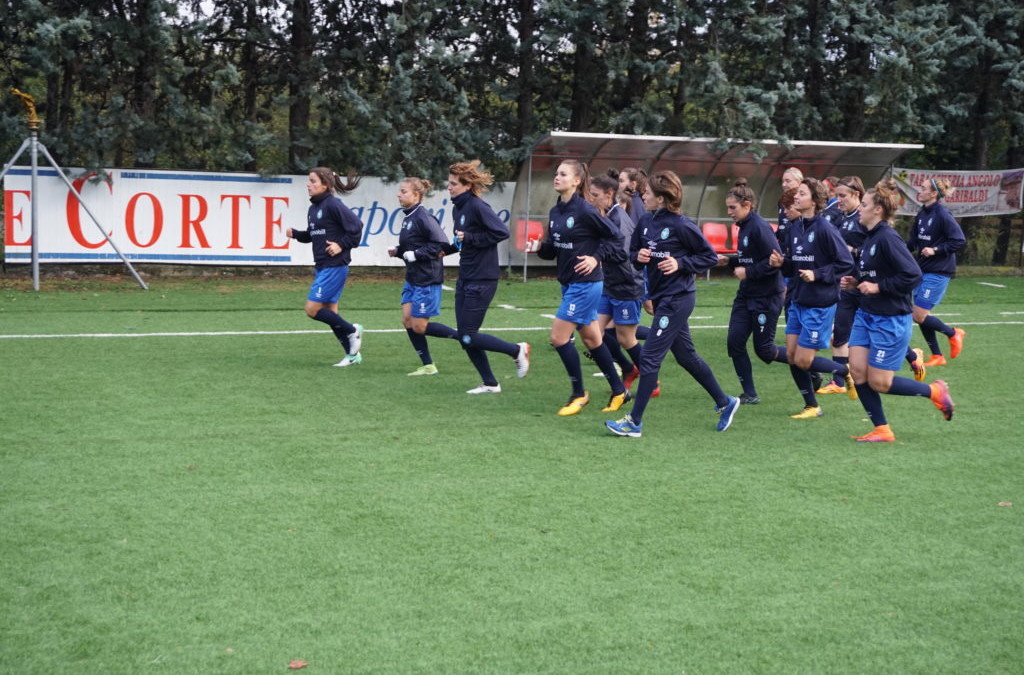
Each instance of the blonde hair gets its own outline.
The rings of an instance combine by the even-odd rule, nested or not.
[[[895,215],[898,209],[900,201],[900,194],[897,182],[891,176],[881,180],[872,188],[868,190],[865,194],[871,196],[872,204],[882,209],[883,220],[888,221]]]
[[[409,185],[412,191],[419,196],[420,202],[430,192],[432,185],[428,180],[417,177],[407,177],[400,182]]]
[[[939,200],[952,195],[955,190],[951,183],[948,179],[941,178],[937,179],[933,177],[930,182],[934,190],[937,192]]]

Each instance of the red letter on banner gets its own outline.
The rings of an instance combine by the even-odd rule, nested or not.
[[[102,246],[106,243],[104,239],[97,243],[91,243],[85,239],[81,224],[77,198],[74,192],[69,191],[66,202],[66,217],[70,232],[75,241],[84,248],[95,249]],[[90,178],[97,174],[92,173],[73,181],[74,191],[81,195],[83,185]],[[107,183],[112,195],[113,191],[112,184]]]
[[[265,221],[265,242],[264,249],[287,249],[289,245],[289,241],[286,237],[281,244],[273,244],[275,228],[279,234],[282,226],[280,214],[274,214],[274,201],[282,201],[286,207],[289,203],[289,199],[285,197],[264,197],[266,218]]]
[[[238,249],[242,248],[239,241],[240,215],[240,204],[241,200],[245,200],[246,204],[251,206],[251,198],[247,195],[221,195],[221,205],[226,200],[231,201],[231,242],[228,248],[234,249]]]
[[[207,204],[201,195],[195,195],[179,194],[182,204],[182,234],[180,248],[192,248],[190,230],[194,227],[198,239],[200,248],[211,248],[202,229],[201,224],[206,217],[207,213]],[[190,205],[194,198],[198,201],[199,207],[199,215],[192,220]]]
[[[161,205],[155,195],[148,193],[138,193],[129,200],[126,211],[126,229],[127,235],[132,243],[139,248],[146,248],[156,243],[162,231],[162,223],[163,217]],[[153,210],[152,227],[152,232],[150,240],[146,243],[142,243],[137,239],[135,214],[137,203],[143,197],[148,198],[151,202]]]
[[[30,199],[31,195],[30,191],[22,190],[4,191],[4,217],[5,239],[5,246],[22,246],[31,244],[31,232],[25,241],[21,242],[16,242],[14,238],[15,232],[14,224],[17,220],[24,228],[24,210],[14,212],[14,195],[21,194]]]

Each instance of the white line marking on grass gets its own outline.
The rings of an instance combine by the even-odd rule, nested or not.
[[[14,334],[6,335],[0,334],[0,339],[41,339],[64,338],[133,338],[156,337],[212,337],[235,336],[264,336],[318,334],[331,333],[331,330],[283,330],[281,331],[220,331],[198,332],[165,332],[143,333],[90,333],[68,334]],[[530,327],[486,328],[486,332],[546,331],[551,330],[549,326]],[[394,333],[406,333],[405,328],[400,329],[384,329],[364,330],[365,333],[379,334]]]
[[[1024,314],[1024,312],[1000,312],[1000,315],[1005,315],[1003,316],[1012,315],[1020,315]]]
[[[551,320],[558,318],[554,315],[548,314],[542,314],[540,315],[542,318],[546,318],[553,319]]]
[[[249,336],[299,335],[308,334],[330,334],[331,330],[283,330],[281,331],[226,331],[190,332],[121,333],[40,334],[0,334],[0,340],[9,339],[97,338],[133,338],[156,337],[204,337]],[[487,327],[483,330],[489,333],[500,332],[550,331],[550,326],[527,326],[525,327]],[[975,326],[1024,325],[1024,321],[981,321],[977,322],[961,322],[958,326]],[[364,330],[365,333],[373,334],[404,333],[406,329],[382,329]],[[692,325],[690,329],[727,329],[728,325]],[[557,318],[552,315],[541,315],[547,318]]]
[[[512,305],[504,304],[499,304],[498,307],[501,308],[511,310],[520,311],[524,311],[524,308],[519,308]]]
[[[441,286],[442,290],[450,291],[454,291],[455,289],[446,285],[442,284]]]
[[[1006,286],[1001,284],[997,284],[988,282],[975,282],[980,285],[999,288],[1006,288]]]

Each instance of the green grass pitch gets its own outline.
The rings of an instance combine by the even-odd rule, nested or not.
[[[484,325],[506,339],[533,344],[533,370],[519,381],[510,358],[491,355],[504,391],[500,396],[466,396],[479,379],[455,341],[430,341],[439,376],[407,378],[419,363],[400,324],[399,281],[355,274],[344,291],[342,314],[366,327],[362,366],[331,368],[342,354],[331,334],[302,313],[308,278],[153,278],[146,293],[127,278],[48,280],[37,294],[20,278],[0,278],[0,673],[279,673],[299,659],[314,673],[1020,673],[1024,663],[1024,425],[1021,421],[1024,279],[958,278],[936,314],[968,331],[962,356],[928,375],[948,380],[958,409],[948,424],[926,399],[883,398],[897,444],[856,444],[849,437],[871,430],[860,403],[824,395],[822,419],[790,420],[802,403],[785,366],[754,363],[762,405],[741,408],[730,431],[716,434],[711,400],[671,359],[662,369],[663,395],[648,406],[643,439],[613,438],[603,427],[607,386],[583,363],[594,401],[577,418],[555,416],[569,394],[568,378],[546,338],[560,290],[554,280],[503,281]],[[696,345],[729,393],[739,392],[724,344],[734,280],[700,281],[693,322]],[[442,321],[453,323],[451,293],[445,292]]]

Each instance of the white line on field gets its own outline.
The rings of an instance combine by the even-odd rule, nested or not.
[[[231,331],[185,332],[125,333],[90,333],[68,334],[0,334],[0,340],[27,339],[80,338],[132,338],[155,337],[203,337],[295,335],[329,333],[329,330],[285,330],[280,331]],[[548,331],[551,326],[529,326],[525,327],[485,328],[485,332],[515,332]],[[1024,321],[993,321],[989,322],[962,322],[957,326],[973,326],[1024,325]],[[404,333],[406,329],[369,329],[364,332],[371,334]],[[728,325],[692,325],[690,329],[727,329]],[[546,318],[556,318],[550,315]]]
[[[997,284],[988,282],[975,282],[980,285],[999,288],[1006,288],[1006,286],[1001,284]]]

